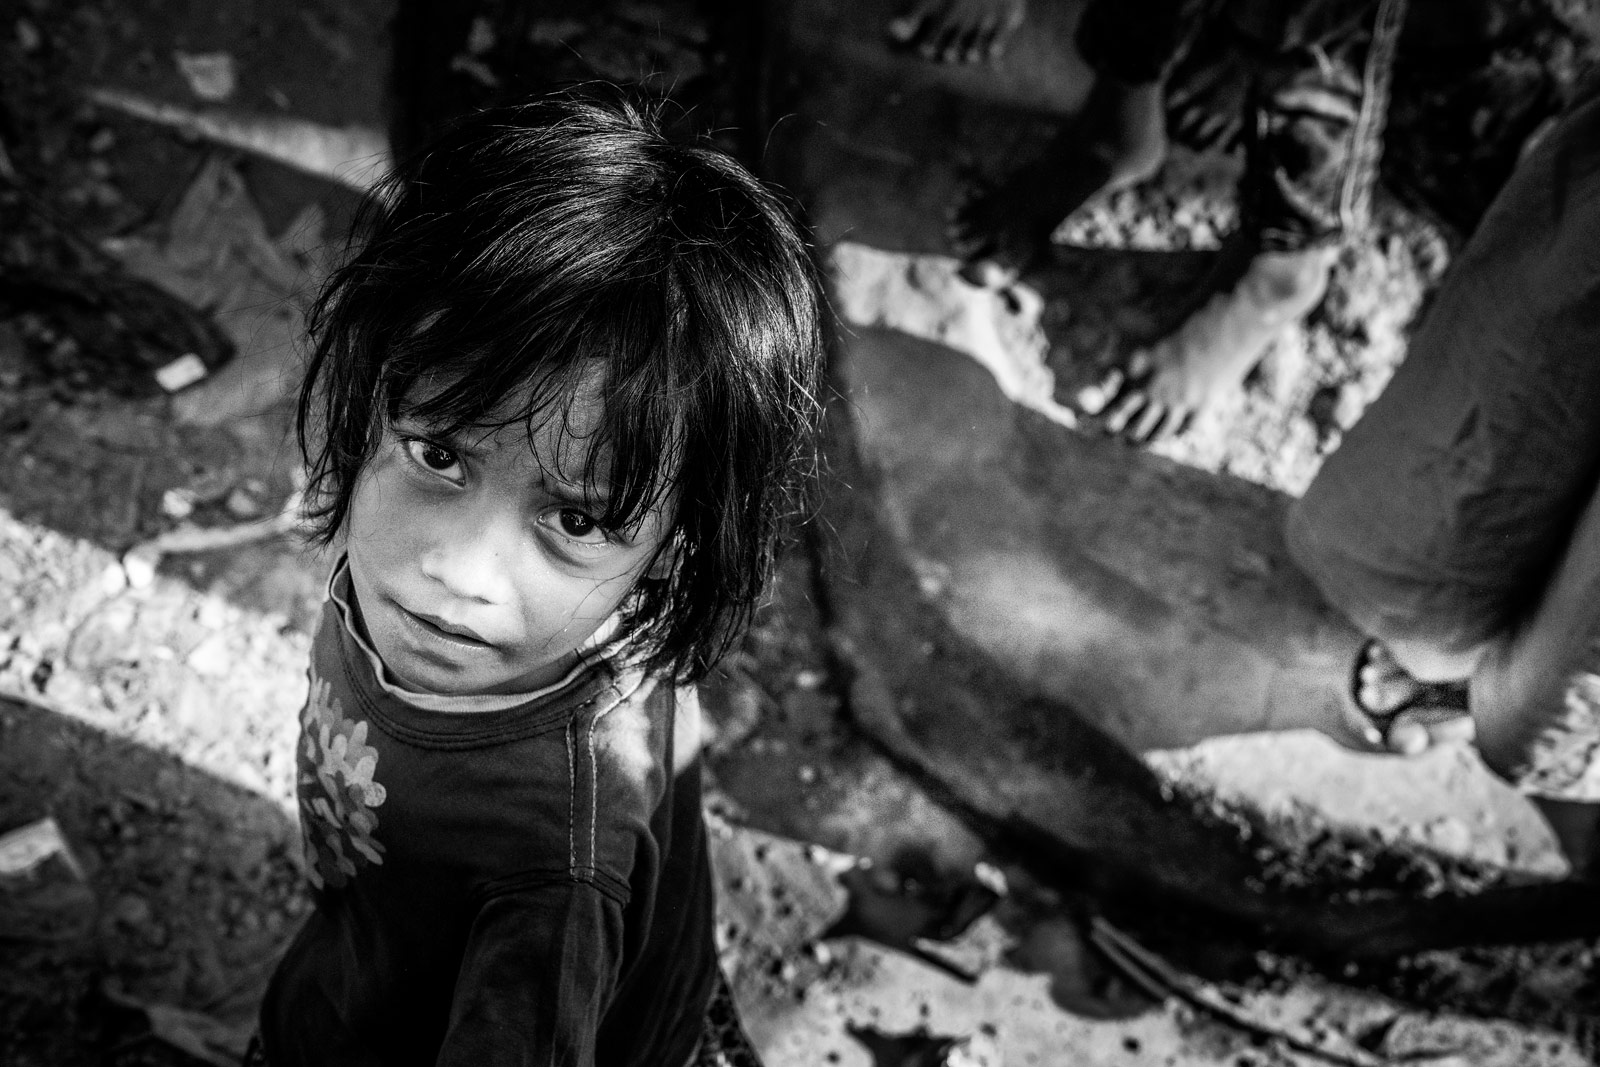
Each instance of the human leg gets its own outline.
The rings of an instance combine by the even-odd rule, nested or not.
[[[1560,800],[1600,801],[1600,495],[1598,491],[1585,507],[1562,557],[1535,606],[1500,640],[1490,646],[1471,675],[1471,703],[1480,752],[1491,767],[1527,791]]]
[[[952,248],[967,262],[963,275],[972,283],[1000,288],[1046,257],[1051,233],[1063,218],[1094,196],[1135,183],[1156,172],[1165,157],[1166,145],[1161,76],[1179,44],[1186,0],[1091,0],[1078,23],[1075,42],[1096,79],[1080,112],[1061,126],[1039,156],[1014,170],[996,184],[973,190],[953,213],[949,234]]]
[[[997,289],[1009,284],[1048,255],[1051,234],[1060,221],[1090,199],[1143,180],[1158,170],[1166,154],[1160,83],[1130,84],[1105,77],[1096,80],[1082,111],[1053,137],[1040,156],[1015,170],[996,185],[973,190],[953,213],[948,234],[951,247],[965,262],[961,275],[973,284]]]
[[[1291,554],[1328,600],[1362,631],[1383,641],[1396,664],[1420,682],[1473,678],[1471,701],[1487,757],[1510,773],[1520,773],[1518,750],[1542,729],[1525,709],[1564,706],[1530,690],[1533,679],[1561,654],[1531,620],[1552,617],[1583,620],[1556,589],[1583,588],[1586,535],[1572,532],[1582,522],[1596,522],[1585,510],[1600,474],[1600,416],[1592,402],[1600,387],[1600,147],[1600,100],[1574,106],[1519,167],[1446,277],[1389,387],[1350,431],[1291,513],[1286,536]],[[1569,556],[1552,579],[1552,560]]]
[[[1347,47],[1333,55],[1301,48],[1282,61],[1291,69],[1286,77],[1263,61],[1263,85],[1248,136],[1246,179],[1242,192],[1246,225],[1240,239],[1256,246],[1248,266],[1235,283],[1216,292],[1171,333],[1140,349],[1077,399],[1088,415],[1105,414],[1108,431],[1138,442],[1178,434],[1223,392],[1238,386],[1288,324],[1299,321],[1322,301],[1349,213],[1346,203],[1352,184],[1372,178],[1359,172],[1363,143],[1376,138],[1369,109],[1382,105],[1364,99],[1364,85]],[[1365,95],[1382,97],[1381,90],[1368,87]]]
[[[1337,249],[1330,245],[1289,252],[1261,252],[1252,258],[1243,277],[1229,290],[1216,294],[1170,334],[1132,353],[1123,368],[1114,368],[1104,379],[1078,394],[1078,406],[1090,415],[1106,414],[1106,429],[1136,442],[1179,434],[1222,390],[1240,383],[1286,326],[1297,321],[1321,303]]]

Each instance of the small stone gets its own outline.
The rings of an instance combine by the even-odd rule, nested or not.
[[[493,23],[487,18],[480,16],[472,21],[466,45],[468,52],[474,56],[481,56],[491,51],[495,46],[497,37]]]
[[[826,680],[826,675],[823,671],[807,668],[798,672],[795,677],[794,684],[797,688],[805,690],[813,690],[820,687]]]
[[[996,866],[984,861],[979,861],[974,865],[973,872],[975,880],[981,885],[997,895],[1003,897],[1009,896],[1009,884],[1003,871]]]
[[[174,60],[191,91],[197,98],[210,102],[223,102],[233,95],[237,85],[237,75],[233,56],[227,52],[189,53],[174,51]]]
[[[1473,836],[1470,827],[1463,821],[1457,818],[1447,816],[1431,821],[1423,827],[1422,836],[1430,847],[1448,855],[1465,855],[1470,852],[1473,842]]]
[[[813,784],[817,779],[818,773],[815,767],[806,763],[798,769],[798,777],[802,784]]]
[[[187,353],[155,370],[155,376],[159,385],[168,392],[176,392],[206,377],[209,372],[202,360],[195,353]]]
[[[14,875],[31,873],[53,855],[62,855],[71,870],[81,878],[83,872],[69,850],[66,840],[54,818],[48,816],[0,836],[0,875]]]
[[[261,507],[258,501],[243,487],[236,487],[229,494],[225,502],[225,508],[234,518],[245,519],[257,517],[261,514]]]
[[[192,490],[184,488],[170,488],[163,493],[161,501],[161,511],[167,516],[174,519],[182,520],[192,514],[195,508],[195,496]]]
[[[200,625],[211,630],[221,629],[227,623],[227,608],[219,598],[209,596],[202,600],[196,612],[195,618]]]
[[[143,898],[133,893],[127,893],[118,897],[112,905],[112,915],[119,925],[132,929],[144,928],[152,921],[153,913],[150,904]]]
[[[20,49],[26,54],[36,53],[43,45],[43,37],[41,32],[35,24],[26,18],[19,18],[15,24],[15,34]]]

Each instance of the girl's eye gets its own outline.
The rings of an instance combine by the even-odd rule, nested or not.
[[[460,480],[459,458],[450,450],[434,443],[416,438],[404,438],[402,442],[404,449],[413,462],[431,472],[452,480]]]
[[[554,525],[566,539],[588,545],[602,545],[608,540],[605,533],[591,515],[577,508],[566,507],[553,510],[547,514],[545,521]]]

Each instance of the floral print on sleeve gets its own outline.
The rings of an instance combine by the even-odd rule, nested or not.
[[[299,755],[298,798],[309,879],[318,889],[343,886],[356,874],[361,863],[383,864],[384,847],[374,836],[380,822],[375,810],[385,802],[386,790],[374,777],[378,760],[377,748],[367,742],[369,723],[344,717],[341,701],[331,693],[331,686],[313,673],[308,698],[301,716],[301,751]]]

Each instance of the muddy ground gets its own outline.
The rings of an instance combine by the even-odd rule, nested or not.
[[[287,402],[213,427],[192,402],[183,423],[155,373],[187,353],[215,373],[241,353],[295,342],[300,308],[356,203],[350,188],[92,103],[86,93],[108,87],[157,99],[417,135],[391,121],[389,5],[379,0],[143,5],[121,0],[25,0],[4,6],[0,36],[0,437],[9,461],[0,467],[0,834],[53,819],[63,846],[0,883],[0,1064],[227,1062],[269,966],[307,908],[292,810],[292,746],[307,642],[326,562],[276,519],[297,484]],[[849,724],[846,679],[826,635],[814,553],[799,550],[786,565],[773,608],[711,687],[711,809],[724,819],[850,854],[891,858],[893,833],[840,816],[840,799],[871,790],[917,825],[946,827],[951,852],[1009,867],[1012,901],[969,935],[984,896],[969,883],[935,893],[938,872],[913,872],[855,893],[856,906],[792,941],[725,927],[727,959],[764,1006],[849,987],[851,968],[896,968],[837,946],[852,937],[917,951],[958,934],[955,969],[993,965],[997,942],[1027,930],[1057,1005],[1084,1017],[1136,1016],[1153,1002],[1079,935],[1100,904],[1028,887],[1033,877],[920,792]],[[1403,330],[1533,130],[1559,105],[1583,66],[1582,5],[1505,5],[1505,30],[1487,52],[1449,55],[1460,76],[1396,95],[1384,206],[1394,239],[1346,260],[1330,301],[1253,380],[1234,419],[1171,446],[1178,458],[1296,492],[1403,354]],[[504,89],[505,70],[535,70],[545,81],[597,76],[671,93],[688,123],[721,130],[725,145],[760,166],[757,31],[749,11],[683,2],[414,7],[446,26],[405,60],[436,72],[407,84],[426,101],[408,113],[420,126]],[[1420,1062],[1581,1062],[1597,997],[1593,945],[1439,952],[1332,971],[1332,978],[1411,1006],[1353,1027],[1364,1053]],[[1170,930],[1167,947],[1208,978],[1266,991],[1329,977],[1330,966],[1235,948],[1189,952]],[[771,896],[777,854],[741,838],[727,892],[746,914],[817,917],[844,900],[817,875],[805,907]],[[887,1067],[959,1060],[915,1020],[862,1029],[848,1052]],[[1292,1061],[1281,1043],[1214,1020],[1185,1030],[1216,1063]],[[1509,1024],[1493,1049],[1394,1036],[1439,1008]],[[1079,220],[1063,237],[1136,247],[1149,205],[1130,197]],[[1315,882],[1328,872],[1295,870],[1302,857],[1264,856],[1264,874]],[[1097,367],[1056,366],[1063,396]],[[1163,1062],[1122,1035],[1127,1062]],[[823,855],[800,851],[785,861],[833,871]],[[1347,849],[1311,853],[1332,872]],[[838,1048],[811,1045],[817,1061],[840,1062]],[[1110,330],[1089,313],[1074,328]],[[872,917],[875,900],[902,921]]]

